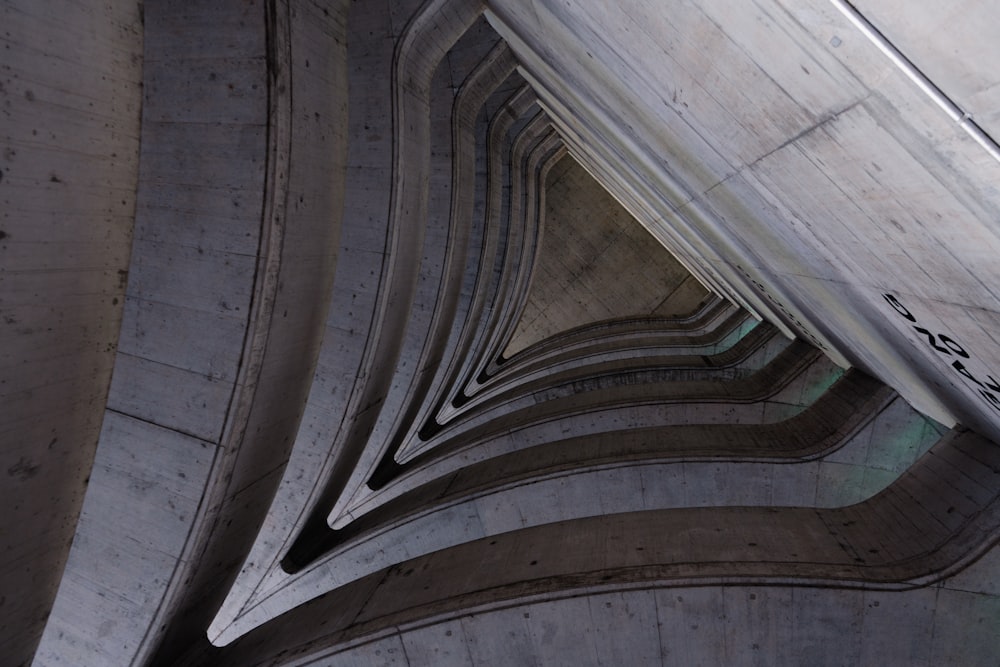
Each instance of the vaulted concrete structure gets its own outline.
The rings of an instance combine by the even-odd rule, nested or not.
[[[651,1],[647,0],[247,0],[77,3],[6,0],[2,12],[0,201],[0,382],[3,479],[0,663],[14,665],[996,665],[1000,659],[1000,263],[1000,103],[998,9],[989,3],[804,0]]]

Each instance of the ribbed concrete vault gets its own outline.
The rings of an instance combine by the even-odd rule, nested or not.
[[[4,116],[0,240],[4,489],[0,654],[9,665],[691,665],[744,664],[995,665],[1000,659],[1000,404],[997,281],[997,76],[994,8],[969,2],[947,23],[932,3],[765,0],[701,3],[493,0],[106,2],[100,10],[15,0],[5,3],[0,95]]]
[[[550,171],[544,186],[544,206],[540,211],[538,250],[532,269],[528,299],[521,314],[514,336],[504,354],[509,357],[529,346],[562,331],[602,320],[655,315],[666,317],[679,317],[696,310],[710,294],[675,258],[570,156],[566,154]]]

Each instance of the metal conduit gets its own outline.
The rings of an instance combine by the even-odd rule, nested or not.
[[[880,50],[910,79],[957,123],[961,128],[996,160],[1000,163],[1000,145],[973,120],[971,115],[956,104],[939,88],[931,81],[850,3],[845,0],[830,0],[834,5]]]

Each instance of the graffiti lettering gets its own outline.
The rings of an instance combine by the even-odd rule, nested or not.
[[[947,357],[957,356],[967,360],[972,358],[965,348],[948,335],[932,332],[918,324],[916,317],[893,295],[889,293],[883,293],[883,298],[896,312],[911,324],[914,331],[919,334],[937,354]],[[1000,411],[1000,383],[991,374],[976,375],[962,361],[954,360],[949,364],[952,369],[962,377],[966,384],[972,383],[978,395],[991,407]],[[985,380],[981,379],[985,375]]]
[[[939,345],[935,340],[935,335],[922,327],[914,326],[913,328],[918,332],[926,336],[931,347],[945,355],[949,355],[953,352],[964,358],[969,358],[968,353],[950,338],[939,333],[937,339],[946,344],[946,346]]]

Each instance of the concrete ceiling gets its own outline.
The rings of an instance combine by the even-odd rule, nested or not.
[[[539,222],[539,246],[531,274],[531,286],[513,338],[504,353],[508,357],[544,339],[568,329],[610,319],[644,316],[682,317],[694,313],[710,293],[677,260],[568,154],[549,171],[545,184],[543,215]]]
[[[11,665],[537,664],[996,664],[1000,656],[1000,417],[996,222],[1000,211],[995,8],[987,4],[770,0],[707,2],[505,0],[253,1],[77,4],[5,1],[0,76],[3,154],[0,158],[0,390],[4,461],[0,652]]]

